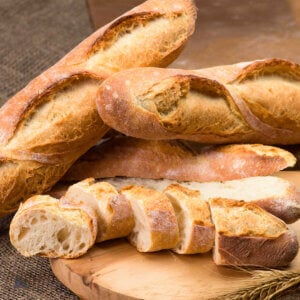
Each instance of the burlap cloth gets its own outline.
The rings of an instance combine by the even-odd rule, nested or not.
[[[33,78],[54,63],[83,39],[90,34],[92,30],[85,1],[80,0],[0,0],[0,30],[1,34],[0,45],[0,103],[2,104],[11,96],[23,87]],[[44,299],[78,299],[55,278],[51,271],[48,260],[44,258],[24,258],[11,247],[8,236],[8,229],[10,218],[0,219],[0,299]]]

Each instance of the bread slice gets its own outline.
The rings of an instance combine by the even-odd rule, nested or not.
[[[210,210],[208,203],[202,200],[199,192],[184,187],[178,184],[174,184],[167,187],[164,192],[170,200],[175,211],[178,223],[180,236],[179,241],[175,248],[172,250],[180,254],[192,254],[208,252],[212,249],[214,242],[214,225],[212,224]]]
[[[44,195],[42,196],[34,196],[29,199],[23,204],[21,204],[19,209],[11,222],[9,234],[12,245],[24,256],[30,256],[37,255],[54,258],[74,258],[83,255],[95,243],[96,233],[91,216],[84,210],[77,208],[61,208],[58,200],[49,196]]]
[[[182,185],[191,189],[200,191],[202,200],[207,200],[211,198],[226,198],[238,200],[242,199],[245,201],[254,203],[258,205],[281,219],[287,223],[292,223],[299,219],[300,215],[300,198],[297,193],[295,185],[287,180],[273,176],[259,176],[257,177],[251,177],[238,180],[219,182],[197,183],[199,182],[179,182]],[[162,180],[156,180],[136,178],[109,178],[111,179],[104,179],[118,188],[128,185],[140,185],[162,191],[169,185],[178,182],[178,181],[164,179]]]
[[[214,250],[213,255],[214,262],[218,265],[237,265],[241,266],[274,267],[279,267],[288,265],[295,257],[298,251],[299,245],[295,234],[290,230],[284,222],[252,203],[248,203],[241,201],[228,199],[216,198],[209,201],[211,209],[212,217],[216,229]]]
[[[69,187],[65,195],[60,201],[65,205],[69,203],[73,206],[76,205],[80,207],[86,207],[94,210],[96,214],[98,223],[98,230],[96,242],[99,242],[111,239],[128,236],[132,231],[134,227],[134,218],[130,203],[126,199],[124,196],[120,195],[112,185],[106,182],[96,182],[94,178],[89,178]]]
[[[130,186],[122,188],[121,192],[130,202],[133,210],[135,221],[135,226],[129,238],[130,242],[137,247],[137,250],[141,252],[149,252],[158,251],[164,249],[170,249],[176,247],[179,237],[179,232],[176,218],[174,210],[167,196],[162,193],[155,190],[137,186]]]

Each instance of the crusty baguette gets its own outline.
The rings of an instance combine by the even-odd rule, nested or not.
[[[211,219],[210,209],[208,203],[201,199],[201,194],[197,191],[191,190],[178,184],[172,184],[165,189],[164,192],[168,197],[171,202],[176,214],[180,235],[178,244],[173,249],[176,253],[183,254],[189,254],[204,253],[209,251],[212,249],[214,242],[214,226]]]
[[[274,267],[287,266],[295,257],[298,251],[299,245],[295,234],[279,219],[263,210],[255,204],[242,201],[228,199],[216,198],[210,200],[210,206],[213,220],[216,230],[214,252],[214,262],[218,265],[234,265],[245,266]]]
[[[236,180],[220,182],[210,182],[206,183],[192,182],[180,182],[180,184],[191,189],[201,191],[202,198],[206,200],[217,197],[223,197],[238,200],[243,196],[243,200],[255,203],[259,206],[278,217],[287,223],[292,223],[296,221],[300,218],[300,198],[295,185],[285,179],[272,176],[258,176]],[[177,181],[165,179],[159,180],[136,178],[106,178],[105,180],[120,189],[127,185],[139,185],[163,191],[168,185],[179,182]],[[53,195],[63,195],[67,189],[69,185],[61,183],[52,190]]]
[[[177,221],[174,210],[167,196],[162,193],[155,190],[137,186],[127,186],[120,191],[122,195],[124,195],[131,204],[135,220],[135,225],[129,239],[132,244],[137,247],[137,250],[141,252],[150,252],[173,248],[177,245],[179,237],[179,233]]]
[[[254,203],[281,219],[287,223],[292,223],[296,221],[300,218],[300,199],[294,184],[284,179],[272,176],[262,176],[260,177],[253,177],[230,181],[201,183],[195,182],[178,182],[182,185],[191,189],[200,191],[202,200],[206,200],[219,197],[237,200],[243,199],[245,201]],[[106,178],[105,181],[110,183],[119,189],[127,185],[138,185],[162,191],[169,185],[173,183],[178,183],[177,181],[165,179],[161,180],[145,179],[137,178]]]
[[[157,141],[137,139],[129,137],[119,136],[104,142],[94,147],[79,159],[68,171],[62,179],[64,181],[78,181],[89,177],[102,178],[121,176],[159,179],[164,178],[185,181],[196,181],[203,182],[232,180],[246,177],[270,175],[285,168],[293,166],[297,160],[291,153],[276,147],[253,144],[240,145],[212,146],[204,147],[196,143],[184,141]]]
[[[27,198],[31,195],[43,192],[53,186],[66,171],[75,160],[92,146],[104,135],[108,128],[102,121],[97,112],[95,101],[97,91],[101,82],[114,72],[128,67],[147,66],[161,66],[170,63],[179,53],[188,38],[193,33],[196,13],[192,0],[170,1],[149,0],[98,30],[75,48],[55,65],[30,82],[27,86],[8,101],[0,110],[0,157],[1,161],[0,172],[0,216],[8,213],[17,209],[19,202]]]
[[[294,258],[298,250],[298,242],[296,237],[283,221],[270,214],[255,204],[242,201],[222,198],[214,198],[209,200],[210,206],[199,197],[199,192],[190,190],[177,184],[166,187],[164,193],[155,190],[139,186],[128,186],[121,189],[121,194],[130,202],[135,220],[135,224],[129,237],[130,242],[141,252],[151,252],[171,248],[176,252],[182,254],[190,254],[207,252],[214,246],[214,260],[217,265],[229,265],[271,267],[287,266]],[[107,212],[108,204],[114,201],[110,198],[121,199],[115,189],[105,182],[95,183],[93,179],[88,179],[75,185],[60,202],[49,196],[35,196],[21,205],[11,224],[10,231],[10,236],[12,243],[20,253],[26,256],[39,255],[50,257],[72,258],[84,254],[93,244],[96,238],[97,228],[93,212],[97,212],[98,224],[98,231],[103,226],[99,241],[119,237],[117,232],[127,228],[128,222],[123,222],[121,217],[119,225],[116,216],[125,207],[121,201],[115,201],[112,214]],[[105,216],[100,215],[104,212]]]
[[[44,195],[42,196],[34,196],[29,199],[23,204],[21,204],[19,209],[13,219],[10,226],[10,240],[13,245],[22,255],[27,256],[39,255],[49,257],[74,258],[83,254],[94,244],[96,236],[96,229],[93,224],[93,220],[89,214],[84,210],[74,207],[61,207],[58,200],[49,196]]]
[[[69,187],[65,195],[61,200],[61,203],[81,207],[90,207],[96,212],[98,223],[98,229],[96,242],[99,242],[111,239],[128,236],[132,231],[134,227],[134,219],[132,210],[130,205],[124,196],[119,194],[115,188],[111,184],[104,182],[96,182],[93,178],[89,178]]]
[[[300,142],[300,116],[298,112],[300,108],[300,65],[282,59],[266,59],[257,61],[193,71],[170,69],[148,68],[131,69],[114,75],[106,80],[101,86],[97,99],[98,110],[103,121],[111,127],[130,136],[147,139],[182,139],[195,141],[203,143],[236,143],[295,144]]]

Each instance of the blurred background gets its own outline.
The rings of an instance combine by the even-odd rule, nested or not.
[[[28,83],[32,79],[57,61],[93,31],[133,7],[143,2],[142,0],[46,0],[0,0],[0,104],[2,104]],[[289,59],[300,64],[300,0],[196,0],[198,15],[196,31],[178,60],[173,63],[171,67],[194,69],[270,57],[277,57]],[[0,299],[77,299],[77,297],[60,284],[52,274],[47,259],[37,257],[26,259],[17,254],[10,244],[8,234],[9,218],[0,219]]]

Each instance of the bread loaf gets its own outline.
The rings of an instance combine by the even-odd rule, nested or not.
[[[97,107],[103,121],[111,127],[127,135],[139,138],[150,139],[182,139],[214,144],[219,143],[253,143],[276,144],[295,144],[300,143],[300,117],[299,113],[300,105],[300,66],[295,63],[279,59],[266,59],[257,61],[193,71],[170,69],[148,68],[131,69],[114,75],[103,82],[97,97]]]
[[[293,166],[296,161],[295,157],[288,152],[276,147],[253,144],[217,146],[210,146],[204,147],[196,143],[185,141],[157,141],[137,139],[132,137],[115,137],[94,147],[83,156],[71,167],[61,181],[78,181],[89,177],[102,178],[121,176],[159,179],[164,178],[182,181],[197,181],[202,182],[231,180],[247,177],[269,175],[285,168]]]
[[[83,209],[72,207],[61,207],[58,200],[47,195],[39,196],[34,196],[21,205],[13,219],[10,226],[10,240],[13,245],[22,255],[27,256],[37,255],[49,257],[55,257],[74,258],[84,254],[94,244],[98,227],[94,227],[93,218]]]
[[[61,203],[81,207],[86,206],[92,208],[96,214],[98,227],[96,242],[99,242],[111,239],[128,236],[132,231],[134,227],[134,221],[132,209],[129,203],[124,196],[120,195],[117,191],[111,184],[104,182],[96,182],[93,178],[89,178],[69,187],[65,195],[61,200]]]
[[[254,204],[230,199],[215,198],[210,200],[210,205],[213,222],[216,228],[214,252],[214,262],[218,265],[236,265],[243,266],[274,267],[286,266],[293,260],[298,251],[299,245],[295,234],[279,219],[268,213]]]
[[[201,199],[201,195],[199,191],[194,191],[177,184],[172,184],[165,189],[164,192],[168,197],[175,211],[180,234],[179,241],[173,251],[180,254],[189,254],[204,253],[209,251],[212,249],[214,242],[214,226],[211,219],[210,209],[208,203]]]
[[[121,194],[125,196],[127,200],[131,203],[135,220],[135,226],[129,238],[130,242],[141,252],[150,252],[174,248],[178,242],[179,234],[177,221],[173,207],[167,197],[162,193],[152,189],[136,186],[128,186],[120,190]]]
[[[97,91],[102,81],[112,73],[128,67],[147,66],[163,66],[171,62],[179,53],[188,38],[194,30],[195,16],[195,9],[192,0],[178,0],[175,5],[172,1],[149,0],[98,30],[76,47],[59,62],[29,83],[26,87],[9,100],[0,110],[0,217],[17,209],[19,202],[34,194],[41,193],[53,186],[77,158],[85,152],[92,146],[107,132],[108,128],[102,121],[97,112],[95,101]]]

